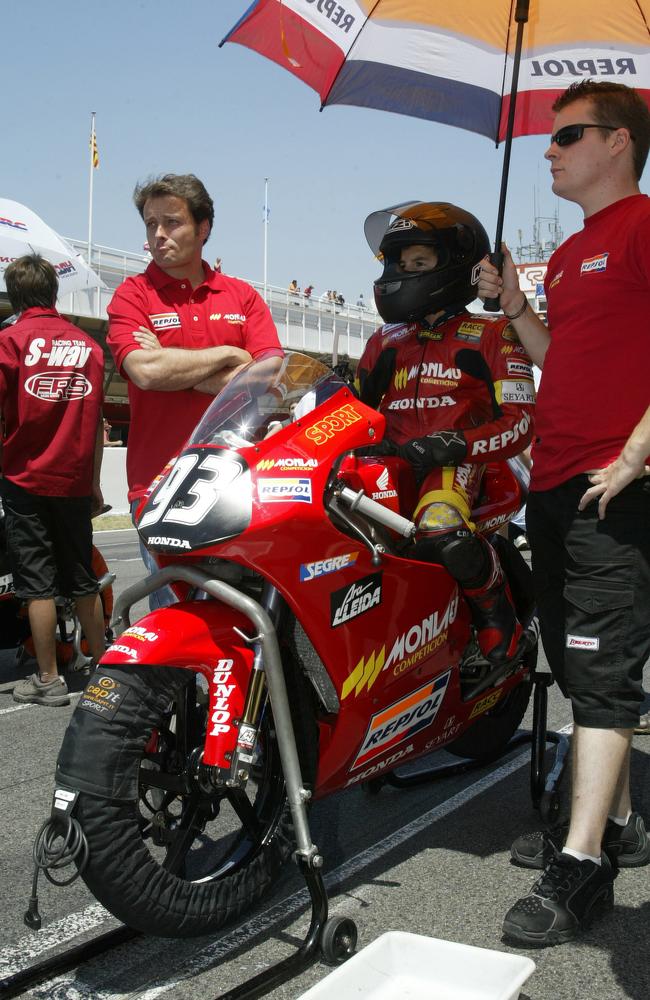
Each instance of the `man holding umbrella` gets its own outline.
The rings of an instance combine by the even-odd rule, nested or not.
[[[549,329],[531,310],[518,284],[517,271],[506,248],[502,278],[485,258],[479,283],[481,298],[500,296],[501,305],[531,357],[543,371],[538,401],[527,523],[543,641],[551,669],[563,693],[571,698],[574,721],[572,802],[569,829],[521,837],[513,844],[513,860],[528,867],[545,869],[528,896],[518,901],[505,916],[504,935],[526,945],[552,945],[571,939],[599,909],[613,903],[613,883],[618,867],[636,867],[650,863],[650,842],[641,816],[632,811],[629,783],[631,741],[643,698],[641,673],[650,653],[650,479],[643,478],[650,437],[634,429],[650,420],[650,386],[647,375],[648,340],[647,321],[650,298],[650,200],[638,190],[650,143],[650,111],[636,91],[620,84],[586,81],[571,86],[553,105],[556,115],[548,151],[554,193],[582,207],[585,225],[550,257],[546,278]]]

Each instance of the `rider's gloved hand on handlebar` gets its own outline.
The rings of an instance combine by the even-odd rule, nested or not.
[[[467,444],[464,434],[456,429],[448,431],[439,431],[430,435],[413,439],[398,447],[397,454],[408,461],[414,469],[417,478],[421,481],[434,467],[445,466],[456,466],[462,463],[467,454]]]

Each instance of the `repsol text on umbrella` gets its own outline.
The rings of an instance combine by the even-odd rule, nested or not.
[[[584,59],[575,62],[571,60],[549,59],[542,62],[535,60],[531,60],[531,77],[550,76],[562,76],[567,74],[575,76],[608,76],[628,74],[633,75],[637,73],[633,58],[624,57],[612,60],[608,58]]]
[[[345,8],[334,0],[307,0],[308,3],[314,4],[319,12],[323,13],[336,25],[348,32],[355,22],[354,16],[346,11]]]

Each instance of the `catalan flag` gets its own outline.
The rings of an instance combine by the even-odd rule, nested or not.
[[[99,164],[99,156],[94,125],[94,121],[93,124],[90,139],[91,159],[93,168],[98,168]]]

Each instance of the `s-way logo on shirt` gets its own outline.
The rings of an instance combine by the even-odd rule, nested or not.
[[[47,367],[84,368],[92,349],[81,340],[73,339],[67,339],[53,340],[49,352],[42,351],[46,343],[45,338],[35,338],[29,343],[27,353],[25,357],[24,364],[29,367],[36,365],[41,358],[47,359]]]
[[[154,329],[158,330],[181,326],[181,322],[177,313],[170,312],[170,313],[153,314],[149,316],[150,321]]]
[[[25,381],[25,391],[37,399],[52,402],[78,400],[92,393],[92,383],[79,371],[69,370],[84,368],[91,353],[92,348],[77,338],[53,340],[48,351],[42,350],[47,342],[45,338],[34,338],[28,346],[24,361],[25,367],[33,367],[41,360],[46,361],[48,368],[69,369],[56,372],[41,371],[34,374]]]

